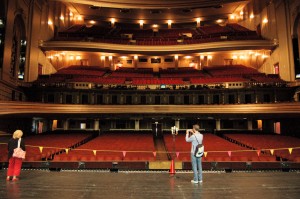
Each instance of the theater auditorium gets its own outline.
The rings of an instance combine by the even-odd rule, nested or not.
[[[64,198],[260,198],[298,198],[300,194],[300,50],[300,1],[294,0],[89,0],[1,0],[0,5],[0,182],[0,198]],[[19,180],[5,182],[8,169],[8,143],[17,129],[22,130],[26,149]],[[205,149],[202,159],[203,183],[192,184],[191,144],[185,141],[186,130],[192,128],[194,124],[199,124]]]

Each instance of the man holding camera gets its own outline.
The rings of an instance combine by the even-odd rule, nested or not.
[[[197,147],[197,145],[202,145],[203,139],[203,135],[199,132],[200,128],[198,124],[194,124],[196,125],[193,125],[193,129],[187,129],[186,132],[186,142],[191,142],[191,159],[192,167],[194,175],[194,179],[190,181],[195,184],[202,183],[202,162],[201,164],[202,157],[196,157],[195,155],[195,151]]]

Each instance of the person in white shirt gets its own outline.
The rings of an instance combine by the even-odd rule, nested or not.
[[[197,124],[195,124],[194,126],[193,124],[193,129],[187,129],[186,132],[186,138],[185,136],[186,142],[191,142],[191,160],[193,172],[194,174],[194,179],[190,182],[197,184],[197,183],[201,183],[203,182],[202,179],[202,157],[195,157],[195,151],[196,147],[198,144],[202,144],[203,140],[203,135],[199,132],[200,128],[201,127]]]

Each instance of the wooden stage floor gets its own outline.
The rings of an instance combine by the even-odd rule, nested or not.
[[[21,180],[16,182],[5,182],[6,170],[0,170],[0,199],[9,199],[92,199],[96,198],[113,199],[123,198],[143,199],[141,198],[176,199],[200,198],[207,199],[221,198],[228,199],[245,199],[249,198],[260,199],[293,199],[300,198],[300,172],[254,172],[214,173],[204,172],[204,181],[202,185],[197,185],[191,184],[192,173],[177,173],[174,177],[170,177],[168,173],[143,173],[125,172],[113,173],[97,171],[68,171],[54,172],[39,170],[23,170],[21,174]]]

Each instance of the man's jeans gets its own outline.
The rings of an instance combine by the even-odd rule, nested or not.
[[[194,154],[191,153],[191,157],[192,167],[194,175],[194,181],[202,181],[202,157],[198,158],[195,157]]]

